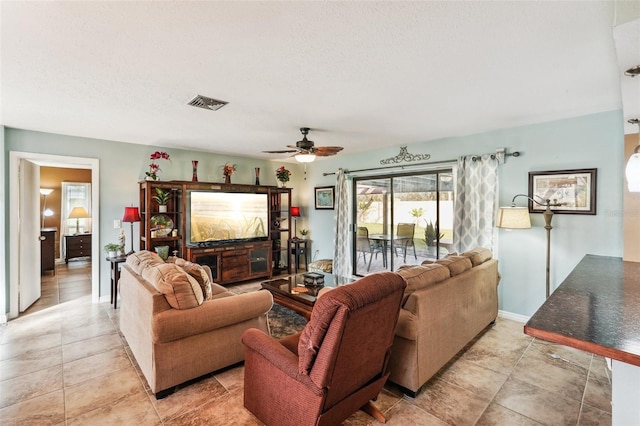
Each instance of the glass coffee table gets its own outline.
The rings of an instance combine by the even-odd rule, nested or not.
[[[314,273],[303,273],[281,278],[268,280],[261,283],[263,289],[267,290],[273,295],[274,301],[280,305],[288,308],[303,316],[309,321],[312,309],[320,290],[326,287],[335,287],[346,284],[353,283],[355,279],[330,274]],[[321,282],[323,284],[311,284]],[[305,286],[305,279],[307,283]]]

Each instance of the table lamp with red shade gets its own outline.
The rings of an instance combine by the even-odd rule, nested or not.
[[[139,211],[138,207],[125,207],[125,212],[121,222],[127,222],[131,224],[131,250],[125,255],[129,255],[134,253],[133,246],[133,222],[140,222],[141,218],[140,219]]]

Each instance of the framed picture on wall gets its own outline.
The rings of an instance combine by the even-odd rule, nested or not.
[[[324,187],[315,187],[315,209],[334,209],[335,195],[335,186],[326,186]]]
[[[539,205],[529,200],[529,212],[534,213],[542,213],[546,209],[545,200],[550,199],[552,204],[560,203],[562,205],[549,207],[553,212],[559,214],[575,214],[596,215],[596,194],[597,168],[592,169],[583,169],[552,171],[529,172],[529,196],[543,205]]]

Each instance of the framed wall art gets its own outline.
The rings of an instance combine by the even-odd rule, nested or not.
[[[315,209],[328,209],[333,210],[335,201],[335,186],[326,186],[324,187],[315,187]]]
[[[559,214],[575,214],[596,215],[596,194],[597,168],[583,169],[552,171],[543,171],[529,172],[529,197],[543,204],[541,205],[529,201],[529,212],[534,213],[542,213],[546,208],[544,200],[549,199],[552,204],[560,203],[562,205],[550,207],[553,212]]]

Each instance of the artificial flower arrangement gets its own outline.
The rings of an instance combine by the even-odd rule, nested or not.
[[[283,166],[281,166],[276,170],[276,174],[277,180],[283,183],[288,182],[290,179],[291,172]]]
[[[237,167],[237,165],[235,164],[231,165],[227,163],[226,163],[223,168],[223,176],[226,177],[230,176],[236,171]]]
[[[160,167],[156,162],[156,160],[162,159],[170,161],[170,155],[166,152],[156,151],[150,155],[151,162],[149,165],[149,171],[145,172],[146,176],[153,180],[157,180],[157,174],[161,171]]]

